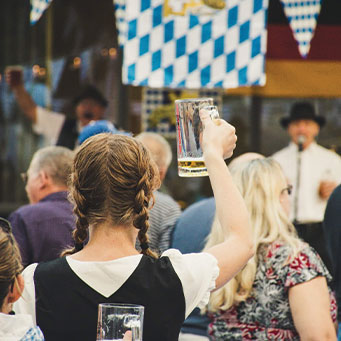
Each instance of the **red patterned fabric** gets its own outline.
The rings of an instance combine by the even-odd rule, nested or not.
[[[331,277],[327,269],[314,249],[305,244],[302,250],[292,259],[288,259],[291,252],[290,246],[280,243],[274,243],[266,248],[264,246],[259,253],[259,265],[251,294],[246,301],[232,307],[228,310],[210,316],[212,321],[209,327],[209,333],[214,340],[300,340],[294,325],[290,309],[288,295],[288,289],[295,285],[306,282],[319,276],[324,276],[329,283]],[[336,321],[336,302],[335,297],[330,290],[331,304],[331,314],[333,321]]]

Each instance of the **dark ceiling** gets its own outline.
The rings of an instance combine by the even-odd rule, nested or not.
[[[7,65],[31,63],[39,63],[45,59],[46,51],[45,44],[47,28],[47,18],[48,14],[52,14],[52,57],[57,58],[63,56],[73,56],[86,49],[91,46],[108,47],[117,46],[116,37],[113,2],[112,0],[53,0],[49,8],[35,25],[31,26],[29,22],[30,3],[29,0],[0,0],[0,66],[1,70]]]

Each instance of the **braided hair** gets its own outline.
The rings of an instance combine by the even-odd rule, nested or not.
[[[88,225],[95,226],[107,222],[113,225],[134,226],[139,230],[138,236],[143,254],[154,256],[156,255],[149,249],[147,233],[149,226],[149,204],[154,201],[153,192],[160,184],[159,172],[147,149],[138,141],[134,138],[126,136],[103,133],[94,136],[86,140],[79,149],[75,157],[71,176],[70,191],[70,198],[74,205],[74,212],[77,218],[76,225],[73,235],[75,242],[75,248],[63,252],[63,255],[75,253],[81,249],[88,236]]]

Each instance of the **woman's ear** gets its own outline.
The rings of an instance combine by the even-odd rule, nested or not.
[[[9,303],[13,303],[18,300],[21,296],[24,289],[24,279],[22,275],[20,274],[17,276],[12,289],[9,293],[8,296],[8,301]]]

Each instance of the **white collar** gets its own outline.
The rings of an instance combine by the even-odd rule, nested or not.
[[[0,341],[16,341],[21,339],[29,329],[34,327],[32,316],[28,314],[8,315],[9,314],[0,313]]]
[[[124,257],[109,261],[81,261],[73,259],[72,256],[67,256],[66,259],[71,269],[80,279],[97,292],[106,297],[110,296],[120,288],[137,267],[142,257],[142,253],[130,256]]]

